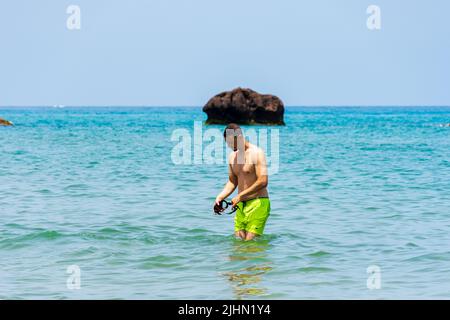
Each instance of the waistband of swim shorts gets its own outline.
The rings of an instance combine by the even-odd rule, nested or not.
[[[244,204],[250,201],[258,199],[269,199],[269,197],[267,196],[263,196],[261,197],[257,197],[243,201],[241,202]]]

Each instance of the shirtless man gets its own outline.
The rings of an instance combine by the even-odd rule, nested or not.
[[[263,150],[245,140],[240,127],[236,124],[230,124],[225,128],[224,137],[228,145],[234,152],[230,154],[229,163],[229,179],[221,193],[217,196],[214,206],[214,210],[217,214],[223,211],[221,201],[225,199],[233,193],[238,187],[238,195],[232,199],[233,207],[238,207],[234,221],[235,223],[235,236],[247,241],[251,240],[263,234],[265,224],[270,214],[270,203],[267,190],[268,180],[266,159]]]

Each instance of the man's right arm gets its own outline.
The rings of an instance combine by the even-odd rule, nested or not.
[[[216,197],[215,204],[220,206],[220,202],[225,199],[234,192],[236,188],[238,185],[238,181],[237,177],[233,172],[230,164],[229,167],[229,179],[221,193]]]

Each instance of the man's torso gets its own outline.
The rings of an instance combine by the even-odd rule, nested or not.
[[[234,152],[230,160],[231,168],[234,174],[238,180],[238,192],[241,193],[255,183],[257,179],[256,171],[255,167],[257,159],[257,152],[262,152],[254,146],[250,146],[245,152],[244,157],[242,155],[238,155],[238,151]],[[267,188],[263,188],[245,197],[244,201],[252,199],[264,197],[268,197],[268,193]]]

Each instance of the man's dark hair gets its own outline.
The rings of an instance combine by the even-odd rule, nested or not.
[[[237,136],[242,135],[242,131],[239,125],[238,125],[234,123],[229,123],[231,124],[228,124],[224,131],[224,137],[226,140],[227,134],[227,130],[228,132],[229,133],[233,133],[233,136]]]

